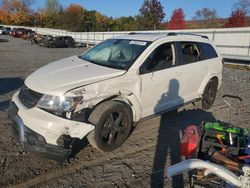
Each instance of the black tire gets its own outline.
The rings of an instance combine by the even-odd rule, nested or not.
[[[50,48],[56,48],[56,44],[55,43],[51,43],[47,46]]]
[[[216,97],[217,89],[218,85],[218,81],[215,79],[211,79],[206,86],[204,90],[203,95],[201,100],[202,104],[202,108],[206,110],[210,109],[214,102]]]
[[[74,48],[74,43],[71,42],[67,44],[67,47],[70,48]]]
[[[108,101],[101,104],[95,108],[88,120],[96,126],[94,130],[88,134],[87,138],[90,144],[97,149],[105,152],[109,152],[114,150],[121,146],[127,139],[131,132],[132,126],[132,114],[130,109],[124,104],[120,102],[114,101]]]

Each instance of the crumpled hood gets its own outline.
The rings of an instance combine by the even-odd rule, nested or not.
[[[96,82],[121,75],[125,73],[125,70],[120,70],[101,66],[85,61],[81,59],[76,56],[72,56],[49,64],[40,68],[34,72],[26,78],[25,83],[29,88],[37,92],[46,94],[57,95],[62,94],[71,89],[82,86],[92,83]]]

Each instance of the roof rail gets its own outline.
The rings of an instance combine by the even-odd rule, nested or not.
[[[151,34],[153,35],[156,34],[154,35],[159,34],[166,34],[166,32],[132,32],[128,33],[128,35],[132,35],[141,34]]]
[[[188,35],[197,36],[208,39],[209,38],[205,35],[201,35],[192,33],[176,32],[170,32],[166,34],[168,35],[166,36],[171,36],[184,35]]]

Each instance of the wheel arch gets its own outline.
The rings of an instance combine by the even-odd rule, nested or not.
[[[93,108],[93,110],[89,117],[90,120],[92,113],[95,113],[95,108],[107,101],[109,101],[111,100],[119,102],[124,103],[131,112],[133,122],[136,122],[140,120],[142,110],[141,109],[140,104],[138,100],[135,95],[131,94],[132,95],[125,95],[119,94],[121,95],[114,95],[106,98],[98,102]]]
[[[219,77],[216,75],[209,75],[207,76],[206,77],[203,81],[200,87],[198,92],[200,96],[202,96],[204,92],[205,88],[207,84],[210,80],[215,80],[217,83],[217,91],[219,87]]]
[[[113,99],[113,100],[123,103],[128,107],[131,112],[133,122],[137,122],[140,120],[142,109],[141,111],[141,107],[139,101],[134,97],[136,96],[131,96],[127,97],[123,95],[121,95],[117,97]]]

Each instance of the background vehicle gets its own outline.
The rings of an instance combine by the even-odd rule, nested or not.
[[[13,28],[10,33],[11,36],[13,37],[20,38],[25,32],[25,28]]]
[[[20,28],[14,28],[10,31],[10,35],[13,37],[20,38],[27,35],[30,35],[35,32],[30,29]]]
[[[6,27],[1,27],[0,30],[0,34],[6,35],[10,33],[11,29],[12,28]]]
[[[195,35],[174,33],[164,34],[138,34],[134,33],[126,36],[117,37],[105,41],[97,45],[79,57],[75,56],[60,60],[39,69],[28,77],[25,81],[25,86],[14,95],[10,107],[10,116],[16,123],[15,129],[20,133],[21,142],[32,149],[64,159],[70,152],[70,146],[65,146],[65,142],[70,138],[73,142],[86,136],[91,145],[104,152],[113,151],[122,145],[127,139],[136,123],[150,117],[172,110],[189,103],[200,103],[204,109],[209,109],[213,104],[217,89],[221,86],[222,72],[222,59],[214,46],[207,37]],[[33,140],[31,145],[27,140],[32,139],[27,137],[26,130],[30,131],[37,139]],[[43,41],[44,45],[51,46],[54,42],[54,38]],[[64,38],[56,38],[60,41]]]
[[[44,46],[50,48],[60,48],[67,47],[71,48],[74,47],[75,43],[75,41],[72,37],[68,36],[56,36],[58,37],[45,38],[44,43],[43,47]]]
[[[0,28],[0,34],[3,34],[4,30],[4,28]]]
[[[44,47],[51,48],[62,48],[66,47],[71,48],[75,47],[75,41],[72,37],[68,36],[58,36],[54,37],[50,35],[46,35],[34,34],[30,37],[31,44],[33,44],[34,43]]]
[[[37,44],[41,46],[44,46],[45,41],[48,40],[52,40],[53,36],[49,35],[43,35],[36,33],[34,33],[30,38],[30,43],[33,44]]]
[[[30,29],[26,29],[25,32],[24,34],[23,32],[23,35],[21,37],[26,40],[30,40],[30,39],[36,32]]]

